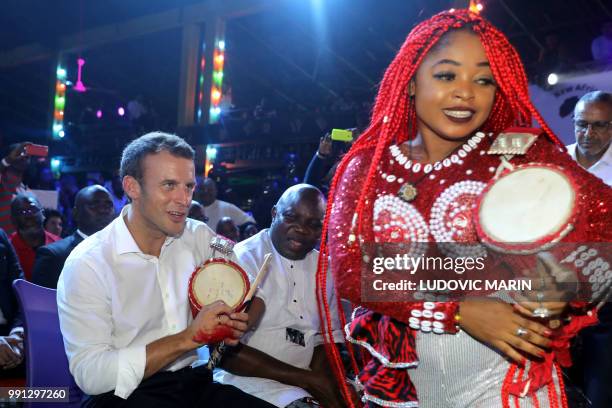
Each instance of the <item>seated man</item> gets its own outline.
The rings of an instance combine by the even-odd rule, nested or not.
[[[76,195],[73,215],[77,230],[71,235],[61,240],[37,249],[32,276],[32,282],[39,285],[55,289],[65,261],[72,250],[84,239],[107,226],[115,218],[113,202],[110,193],[103,187],[99,185],[92,185],[81,189]]]
[[[188,217],[205,223],[208,221],[208,217],[206,217],[204,207],[198,202],[194,200],[192,200],[189,210],[188,215]]]
[[[311,406],[308,400],[312,397],[326,407],[338,407],[343,405],[337,384],[326,361],[315,290],[318,253],[314,248],[320,236],[325,210],[325,200],[320,191],[313,186],[302,184],[289,188],[281,197],[272,211],[272,223],[270,229],[265,229],[249,239],[236,245],[235,251],[241,265],[252,275],[256,274],[263,262],[265,254],[273,253],[269,270],[258,293],[265,303],[265,311],[257,328],[242,339],[242,344],[232,350],[220,361],[226,372],[221,371],[214,377],[221,382],[233,385],[278,407],[294,407]],[[334,334],[335,342],[343,342],[338,317],[333,315]],[[336,303],[330,278],[327,286],[330,303]]]
[[[205,367],[190,367],[197,359],[196,349],[205,343],[223,340],[230,345],[235,345],[246,329],[247,314],[234,312],[221,301],[206,306],[192,319],[188,298],[188,284],[191,273],[214,253],[210,245],[215,235],[206,225],[186,218],[195,182],[194,151],[182,138],[155,131],[134,140],[123,151],[120,170],[124,189],[131,202],[109,226],[87,238],[69,255],[59,279],[57,296],[60,324],[71,372],[77,384],[90,397],[83,405],[93,407],[267,407],[266,403],[235,388],[214,383],[211,372]]]
[[[0,228],[0,350],[0,379],[7,378],[25,377],[25,366],[23,363],[24,352],[23,347],[23,329],[18,302],[12,287],[13,281],[17,279],[23,279],[23,274],[16,254],[5,232]]]
[[[216,229],[216,233],[229,239],[235,242],[240,242],[239,230],[233,220],[229,217],[222,217],[217,224]]]
[[[46,231],[43,226],[44,219],[43,212],[43,208],[37,198],[28,194],[17,194],[11,203],[11,218],[15,226],[16,230],[10,237],[11,242],[16,252],[26,280],[31,281],[34,263],[36,249],[44,245],[50,244],[61,239],[60,237]]]

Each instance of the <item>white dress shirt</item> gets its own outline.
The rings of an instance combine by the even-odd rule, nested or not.
[[[205,216],[208,217],[207,225],[212,229],[215,230],[220,219],[224,217],[230,217],[238,227],[239,226],[249,222],[255,223],[255,219],[247,214],[235,205],[221,200],[216,200],[211,205],[204,207]]]
[[[593,164],[590,168],[586,169],[590,173],[603,180],[607,185],[612,186],[612,142],[606,151],[600,159],[600,160]],[[576,155],[576,151],[577,147],[576,143],[567,146],[568,153],[571,155],[574,160],[577,160]]]
[[[107,227],[83,240],[67,258],[57,286],[57,296],[60,324],[71,372],[80,388],[87,394],[95,395],[115,390],[115,395],[125,399],[135,390],[143,379],[146,361],[146,345],[161,338],[175,334],[187,328],[192,320],[188,299],[188,281],[194,269],[211,256],[210,241],[214,234],[205,224],[188,218],[184,232],[177,238],[166,238],[159,257],[143,254],[123,221],[129,205]],[[196,361],[197,352],[193,350],[168,365],[164,370],[176,371]]]
[[[304,259],[295,261],[282,257],[274,248],[266,228],[254,236],[236,245],[234,250],[240,264],[249,275],[256,275],[263,262],[265,254],[272,253],[270,268],[256,295],[265,300],[266,310],[256,330],[246,334],[241,341],[246,344],[290,365],[303,369],[309,369],[315,347],[324,343],[320,328],[320,322],[316,294],[316,273],[319,253],[315,250],[308,253]],[[278,407],[284,407],[294,401],[311,395],[301,388],[280,383],[270,379],[238,376],[219,370],[215,375],[215,380],[227,384],[234,385],[243,391],[266,401]],[[337,314],[333,306],[332,311],[333,337],[336,342],[343,342],[343,336]],[[287,328],[295,329],[304,334],[304,346],[292,342],[287,339]],[[329,305],[337,304],[330,274],[327,285]]]

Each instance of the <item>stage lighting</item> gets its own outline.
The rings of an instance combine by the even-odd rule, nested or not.
[[[558,75],[556,73],[552,73],[548,75],[547,80],[548,84],[550,85],[554,85],[558,83],[559,79]]]

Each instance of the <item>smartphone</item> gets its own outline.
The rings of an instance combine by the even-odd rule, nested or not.
[[[336,141],[346,142],[348,143],[353,141],[353,134],[352,130],[340,129],[333,129],[331,133],[331,140]]]
[[[33,144],[29,144],[25,146],[25,154],[31,156],[47,157],[48,155],[48,146],[42,145]]]

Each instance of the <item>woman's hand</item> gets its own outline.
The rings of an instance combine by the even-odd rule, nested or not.
[[[461,328],[473,337],[482,342],[495,348],[514,361],[521,365],[525,357],[520,353],[524,353],[537,358],[542,358],[546,352],[545,348],[549,347],[550,341],[547,337],[551,335],[551,331],[544,325],[526,318],[515,312],[513,306],[500,300],[486,299],[488,300],[472,300],[461,302],[459,311],[461,318],[459,322]]]

